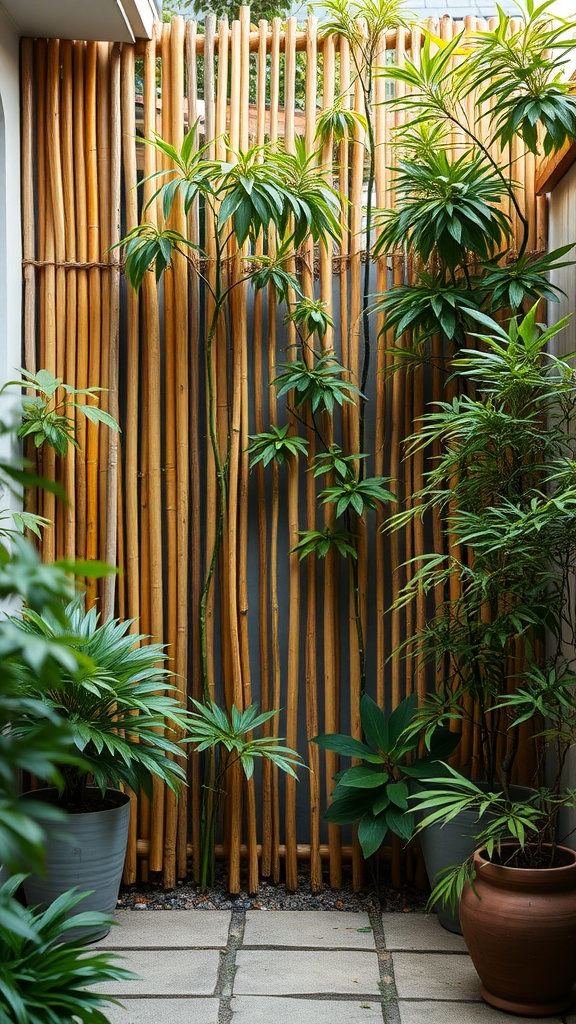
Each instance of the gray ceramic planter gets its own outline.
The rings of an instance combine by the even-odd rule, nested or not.
[[[443,825],[435,824],[424,829],[420,834],[420,841],[428,878],[433,888],[440,876],[447,868],[461,864],[474,853],[478,845],[476,838],[479,831],[487,826],[489,819],[478,820],[476,811],[463,811],[449,822]],[[449,906],[442,907],[437,904],[435,908],[442,927],[449,931],[462,934],[458,909],[453,915]],[[510,798],[516,802],[523,802],[533,795],[533,790],[523,786],[510,786]],[[481,783],[476,783],[480,788],[487,791],[488,785]]]
[[[114,801],[115,805],[104,809],[84,813],[68,814],[65,822],[46,821],[42,823],[46,834],[46,878],[31,874],[24,883],[27,904],[46,906],[62,893],[73,888],[90,894],[75,908],[77,913],[96,910],[108,914],[114,911],[117,901],[125,857],[130,815],[130,803],[128,795],[116,790],[106,790],[106,799]],[[110,929],[106,927],[97,932],[87,929],[73,929],[73,937],[82,939],[90,935],[91,939],[103,938]],[[54,802],[55,789],[36,790],[28,795],[36,801]]]

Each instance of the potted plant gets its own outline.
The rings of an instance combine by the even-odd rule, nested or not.
[[[335,775],[336,786],[332,791],[330,804],[323,816],[326,821],[337,824],[358,823],[358,837],[365,858],[378,852],[389,831],[407,842],[412,837],[416,823],[408,803],[411,785],[432,776],[436,776],[441,766],[439,762],[453,752],[459,740],[458,734],[445,729],[435,729],[427,754],[418,757],[419,737],[409,731],[417,706],[417,695],[406,698],[388,717],[367,693],[360,699],[360,714],[364,741],[341,734],[326,734],[315,737],[314,741],[322,748],[347,757],[358,758],[361,762]]]
[[[82,761],[59,762],[60,786],[29,794],[36,807],[39,800],[66,811],[66,827],[46,813],[41,823],[47,835],[46,875],[33,874],[24,882],[28,902],[45,905],[73,885],[82,891],[92,890],[83,907],[110,913],[116,904],[125,855],[129,821],[129,796],[117,787],[124,786],[150,794],[154,777],[176,790],[186,779],[179,740],[187,726],[188,714],[173,696],[169,672],[161,666],[166,654],[162,645],[145,643],[148,638],[130,633],[131,621],[110,620],[101,623],[94,607],[86,611],[82,594],[56,611],[27,608],[9,621],[13,631],[30,652],[47,641],[56,641],[69,657],[46,662],[40,675],[27,660],[17,664],[20,691],[28,702],[19,715],[12,718],[12,737],[23,746],[38,724],[38,708],[66,723]],[[100,938],[110,929],[108,923],[99,934]]]
[[[425,464],[424,485],[413,494],[408,507],[389,520],[385,529],[401,529],[415,519],[436,524],[444,542],[432,554],[419,554],[410,565],[410,578],[396,606],[427,600],[428,619],[395,654],[408,650],[428,672],[428,692],[411,727],[428,743],[437,725],[460,722],[463,735],[460,757],[468,772],[511,799],[510,785],[517,770],[518,731],[510,731],[499,699],[516,687],[525,667],[539,663],[541,643],[555,613],[547,567],[568,538],[565,518],[550,505],[537,542],[526,526],[534,500],[540,510],[553,464],[570,459],[562,429],[573,400],[569,389],[563,389],[557,408],[554,382],[571,371],[546,359],[545,346],[555,332],[539,332],[536,299],[557,299],[547,271],[565,263],[569,247],[547,254],[530,251],[525,202],[503,150],[517,133],[529,150],[551,152],[576,130],[574,98],[560,74],[567,52],[566,26],[549,20],[548,5],[527,5],[518,29],[502,11],[495,30],[462,34],[447,43],[425,41],[420,60],[381,72],[405,86],[390,103],[405,114],[397,140],[396,208],[378,213],[381,229],[375,253],[399,251],[414,273],[375,302],[384,315],[395,371],[431,365],[435,374],[447,373],[448,393],[417,425],[406,446],[407,457],[415,456]],[[442,835],[452,830],[461,845],[460,859],[472,850],[476,821],[453,817]],[[512,210],[520,231],[517,247],[506,210]],[[490,319],[497,310],[504,323],[512,315],[508,331]],[[432,884],[440,868],[438,860],[429,869]],[[488,354],[477,353],[479,331]],[[462,141],[453,148],[454,128]]]
[[[105,923],[100,913],[77,914],[77,908],[83,894],[66,893],[46,911],[23,907],[15,896],[22,880],[21,870],[42,870],[45,859],[42,804],[18,800],[18,781],[20,771],[34,772],[56,782],[60,780],[58,765],[80,760],[71,728],[43,699],[35,700],[23,694],[20,685],[22,665],[27,665],[39,680],[47,679],[46,668],[50,662],[71,667],[75,658],[69,647],[48,636],[29,644],[24,633],[5,616],[0,619],[0,861],[9,879],[0,885],[0,1017],[8,1024],[18,1024],[24,1020],[42,1024],[84,1022],[88,1024],[107,1024],[101,1008],[116,1000],[93,991],[93,987],[108,981],[133,978],[132,973],[118,965],[116,955],[105,951],[95,952],[65,938],[69,914],[76,914],[76,921],[96,932]],[[3,522],[0,532],[0,596],[5,599],[26,601],[38,614],[50,611],[57,616],[73,592],[73,581],[58,565],[44,565],[32,544],[18,533],[19,518],[10,525]],[[0,476],[4,485],[39,482],[28,467],[0,460]],[[13,732],[12,721],[23,716],[33,717],[24,745]],[[0,421],[0,434],[15,432],[16,428]]]
[[[203,806],[200,888],[204,891],[214,881],[216,829],[221,802],[226,792],[226,777],[235,764],[239,763],[247,780],[253,776],[255,760],[260,759],[268,760],[277,768],[296,778],[295,768],[302,763],[298,752],[281,745],[278,737],[266,735],[254,738],[253,733],[280,712],[276,709],[258,714],[258,704],[252,704],[242,712],[233,705],[229,716],[225,710],[212,701],[205,704],[193,700],[196,711],[190,714],[186,741],[195,744],[198,753],[208,750],[213,754],[214,776],[210,783]]]
[[[562,787],[563,767],[574,743],[576,718],[575,676],[569,664],[556,659],[545,671],[533,667],[526,671],[517,690],[500,700],[501,709],[511,716],[511,730],[516,730],[529,719],[543,720],[541,756],[553,764],[551,784],[541,788],[525,803],[516,803],[501,792],[486,792],[452,769],[449,778],[436,779],[417,805],[424,816],[421,828],[435,822],[447,823],[463,811],[476,819],[476,850],[461,863],[446,872],[437,884],[430,898],[453,904],[460,898],[460,918],[464,938],[481,981],[481,996],[493,1006],[517,1014],[539,1016],[565,1011],[572,1003],[576,971],[576,852],[563,844],[575,828],[564,812],[576,809],[576,790]]]

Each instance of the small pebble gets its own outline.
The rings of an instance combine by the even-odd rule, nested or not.
[[[127,909],[144,910],[180,910],[184,909],[211,910],[256,910],[260,911],[283,910],[355,911],[360,912],[381,911],[406,913],[424,909],[428,893],[407,884],[398,890],[390,885],[381,885],[378,891],[367,882],[364,890],[357,892],[353,889],[349,872],[341,889],[331,890],[327,877],[320,891],[312,891],[308,874],[304,867],[298,877],[298,890],[289,893],[284,883],[275,885],[268,881],[262,881],[258,893],[250,896],[245,887],[237,894],[229,894],[223,865],[219,865],[215,884],[208,892],[202,893],[192,881],[180,880],[175,889],[168,891],[163,889],[160,881],[139,884],[122,889],[117,906]]]

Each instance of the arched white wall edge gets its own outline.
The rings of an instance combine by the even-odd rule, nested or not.
[[[0,7],[0,383],[13,378],[15,369],[22,364],[22,274],[21,263],[20,128],[19,38],[12,24]],[[10,450],[8,439],[0,437],[0,452],[4,457]],[[3,493],[0,497],[0,507],[5,508],[13,502]]]

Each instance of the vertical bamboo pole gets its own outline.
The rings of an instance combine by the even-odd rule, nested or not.
[[[146,274],[143,284],[145,331],[143,341],[147,355],[147,392],[146,396],[148,487],[148,538],[149,578],[147,582],[150,598],[150,632],[155,640],[162,640],[164,632],[163,597],[162,516],[161,379],[160,326],[157,288],[152,275]],[[150,139],[156,127],[156,51],[157,41],[155,37],[144,45],[144,137]],[[154,787],[152,805],[152,825],[149,861],[149,870],[161,871],[163,855],[164,786],[158,782]],[[144,153],[144,173],[146,178],[156,170],[155,150],[146,145]],[[152,182],[144,185],[144,204],[150,200],[154,190]],[[156,222],[157,212],[153,202],[148,208],[147,216],[152,223]]]
[[[24,264],[24,289],[23,304],[24,326],[24,366],[29,372],[36,373],[36,282],[35,267],[29,262],[35,259],[34,165],[34,84],[33,61],[33,40],[23,39],[21,54],[22,154],[22,227],[23,232],[22,249]]]
[[[248,623],[248,512],[249,490],[249,458],[247,453],[250,415],[249,396],[246,287],[241,285],[237,294],[237,306],[241,326],[240,336],[241,348],[240,379],[235,386],[240,388],[241,396],[238,508],[238,603],[240,656],[244,707],[250,706],[252,699]],[[240,13],[240,142],[242,150],[246,151],[250,145],[249,132],[250,98],[249,94],[250,76],[250,8],[242,5]],[[248,886],[249,892],[256,892],[258,888],[258,867],[256,805],[254,777],[246,782],[247,800]],[[242,267],[239,259],[237,272],[242,273]]]
[[[120,240],[121,164],[120,49],[116,43],[110,52],[110,179],[109,246],[116,247]],[[120,289],[118,247],[112,249],[108,256],[111,268],[108,272],[109,288],[109,301],[108,410],[117,422],[119,418],[119,349],[120,317]],[[112,565],[116,563],[118,550],[119,480],[119,440],[117,431],[108,429],[108,484],[106,518],[106,537],[105,560]],[[103,616],[107,618],[114,616],[115,588],[116,575],[112,574],[104,580],[103,605]]]
[[[126,412],[124,438],[125,462],[124,484],[125,498],[126,534],[127,609],[129,618],[138,619],[140,610],[139,547],[140,534],[138,488],[138,421],[139,399],[139,304],[137,295],[132,289],[128,289],[126,299]],[[124,46],[121,52],[121,120],[126,229],[129,233],[138,223],[135,104],[135,55],[133,46]],[[136,632],[139,626],[135,622],[131,629]]]
[[[279,503],[279,483],[278,466],[274,460],[272,467],[270,541],[270,594],[271,616],[272,686],[272,706],[278,709],[281,705],[281,691],[282,677],[280,663],[279,630],[278,553]],[[279,18],[273,18],[270,56],[270,114],[269,133],[271,142],[276,142],[278,138],[279,91],[280,75],[280,48],[281,22]],[[272,799],[272,857],[271,868],[273,882],[278,883],[280,879],[280,810],[278,769],[274,767],[271,774]],[[269,296],[268,313],[268,377],[271,382],[276,375],[276,298],[272,291]],[[277,424],[277,403],[275,387],[269,387],[270,423]],[[278,735],[278,715],[272,723],[272,734]]]
[[[376,620],[375,624],[376,640],[376,701],[382,709],[385,703],[385,671],[386,647],[385,624],[386,602],[386,577],[385,544],[382,529],[387,513],[379,508],[376,517],[375,554]],[[384,317],[379,314],[375,326],[377,335],[376,348],[376,407],[374,471],[377,476],[384,476],[387,468],[385,460],[386,414],[386,342]],[[376,207],[383,210],[387,201],[387,165],[388,159],[387,116],[385,104],[385,80],[378,75],[375,79],[375,102],[374,106]],[[388,281],[387,256],[379,256],[376,269],[377,292],[380,296],[386,291]],[[384,66],[386,59],[385,40],[378,51],[378,66]]]
[[[110,75],[110,43],[99,43],[97,51],[97,166],[100,230],[98,260],[103,262],[107,258],[111,243],[110,226],[111,194]],[[109,409],[110,327],[111,288],[110,272],[100,267],[99,272],[101,311],[101,332],[100,365],[98,373],[98,384],[105,389],[100,398],[100,403],[104,408]],[[100,426],[98,430],[98,463],[97,486],[98,512],[98,556],[105,559],[108,546],[106,529],[107,519],[109,476],[108,472],[109,444],[109,428]],[[111,518],[116,516],[118,500],[114,500]],[[106,581],[102,581],[98,591],[102,598]],[[114,554],[113,562],[117,561]]]
[[[289,747],[296,749],[298,744],[298,691],[299,669],[300,605],[300,571],[298,557],[293,550],[298,542],[299,519],[298,512],[298,466],[295,460],[290,460],[288,467],[288,493],[287,497],[289,540],[289,591],[288,654],[286,706],[286,742]],[[285,35],[285,76],[284,87],[285,149],[293,152],[294,142],[295,77],[296,67],[296,18],[289,18],[286,24]],[[296,786],[293,777],[285,776],[285,836],[286,854],[285,867],[287,888],[291,891],[296,890],[298,877],[297,860]],[[290,358],[295,359],[295,352],[291,346]]]
[[[231,406],[227,520],[228,542],[226,558],[230,647],[234,705],[241,710],[243,706],[243,666],[241,661],[238,592],[239,558],[238,528],[240,509],[240,451],[242,426],[243,370],[243,349],[245,341],[245,324],[242,320],[243,311],[241,297],[236,289],[231,300],[232,318],[234,325],[231,340]],[[230,83],[230,151],[237,151],[241,146],[243,130],[241,121],[243,82],[242,53],[242,26],[240,21],[233,21],[231,29]],[[242,838],[242,780],[240,765],[232,767],[229,787],[230,797],[230,832],[228,858],[229,888],[231,892],[238,892],[240,887],[240,849]],[[241,274],[237,249],[233,243],[229,246],[230,272],[233,280],[237,280]]]
[[[187,698],[186,689],[188,642],[188,589],[189,577],[188,554],[188,533],[190,490],[189,483],[189,435],[184,429],[177,429],[176,441],[177,502],[176,506],[177,578],[176,648],[175,667],[181,703],[185,707]],[[174,260],[173,272],[177,314],[175,344],[176,384],[175,407],[177,425],[186,424],[188,420],[189,396],[188,305],[187,267],[183,258],[179,257]],[[184,19],[177,18],[172,21],[171,46],[172,144],[179,150],[184,138],[183,107],[184,27]],[[178,810],[177,840],[182,847],[187,831],[187,817]],[[182,234],[186,234],[186,223],[182,203],[175,206],[174,217],[177,228]]]
[[[97,106],[97,44],[89,42],[86,51],[85,115],[85,140],[87,179],[87,255],[90,265],[100,262],[101,248],[99,216],[99,185],[96,128]],[[95,559],[98,553],[98,427],[88,422],[86,436],[86,481],[87,493],[86,516],[86,558]],[[101,321],[102,299],[100,287],[100,272],[97,266],[91,265],[89,271],[88,380],[90,386],[100,384]],[[93,601],[96,595],[95,585],[89,581],[87,586],[88,600]]]
[[[402,374],[394,373],[392,388],[390,473],[397,491],[400,477],[400,449],[404,422],[405,384]],[[392,601],[397,598],[400,584],[398,568],[401,561],[398,533],[394,533],[390,539],[390,550],[392,585]],[[396,707],[405,694],[405,689],[402,685],[403,681],[399,659],[395,658],[392,663],[392,707]],[[394,885],[399,885],[401,880],[401,847],[397,837],[393,837],[392,848],[391,878]],[[397,649],[402,639],[402,619],[397,609],[391,613],[391,639],[392,651]],[[405,58],[406,30],[400,26],[397,30],[396,53],[396,63],[401,66]],[[398,284],[403,282],[403,267],[400,259],[395,258],[393,264],[393,283]],[[396,128],[403,123],[402,114],[396,114]],[[397,83],[397,94],[402,88],[402,83]]]
[[[87,187],[85,107],[85,65],[86,45],[75,41],[73,57],[73,88],[74,108],[73,131],[76,241],[75,252],[79,264],[87,263],[88,253]],[[86,558],[87,530],[86,451],[87,443],[87,433],[85,416],[80,416],[76,425],[78,446],[75,459],[76,554],[81,558]],[[79,269],[77,275],[77,316],[75,354],[76,363],[75,378],[78,389],[82,389],[88,386],[89,293],[88,288],[88,270]]]
[[[62,41],[61,45],[62,79],[61,153],[65,224],[65,260],[74,262],[76,258],[75,203],[73,133],[73,50],[71,41]],[[77,287],[77,270],[69,269],[66,275],[66,304],[64,358],[64,381],[74,385],[76,380]],[[75,452],[71,447],[64,465],[64,482],[69,501],[64,511],[64,551],[67,558],[73,559],[76,553],[75,494]]]
[[[38,122],[41,141],[39,149],[38,169],[39,193],[39,208],[43,211],[44,231],[40,238],[39,258],[46,261],[41,299],[43,327],[41,334],[40,365],[56,374],[57,345],[56,340],[56,276],[54,264],[55,256],[55,238],[50,156],[49,151],[51,126],[49,126],[51,94],[55,87],[54,81],[50,82],[50,55],[47,50],[47,45],[40,43],[37,52],[37,67],[39,100],[38,105]],[[54,525],[44,531],[42,546],[45,561],[52,561],[56,555],[56,533]],[[52,449],[45,447],[41,462],[42,472],[49,479],[55,479],[55,457]],[[43,514],[54,524],[56,516],[56,506],[54,495],[47,492],[43,495]]]
[[[256,468],[257,491],[259,611],[259,642],[261,689],[260,695],[262,710],[271,709],[270,676],[270,650],[268,596],[270,582],[269,578],[267,514],[268,510],[264,468],[260,462]],[[260,433],[264,428],[263,398],[265,393],[264,372],[264,357],[262,333],[263,325],[263,294],[259,291],[254,293],[254,343],[253,350],[254,372],[254,423],[256,432]],[[261,823],[262,835],[261,858],[261,875],[269,878],[272,861],[272,764],[266,759],[262,766],[262,800]],[[259,38],[257,62],[257,117],[256,144],[262,146],[265,140],[266,128],[267,31],[268,23],[262,19],[259,23]],[[263,241],[259,238],[256,249],[257,255],[263,254]],[[265,734],[270,734],[270,727],[266,722]]]
[[[192,534],[190,549],[190,601],[191,661],[190,666],[191,694],[194,699],[202,700],[201,676],[200,603],[202,586],[201,525],[202,519],[201,476],[205,471],[205,463],[201,464],[198,409],[200,404],[199,385],[201,374],[201,360],[199,330],[199,302],[198,279],[192,271],[188,280],[189,302],[188,335],[189,353],[189,386],[190,408],[189,416],[190,482],[190,518]],[[192,876],[197,879],[200,873],[200,846],[201,784],[199,756],[191,752],[188,756],[189,764],[192,834]],[[189,20],[186,24],[186,51],[188,118],[189,131],[195,125],[198,117],[197,84],[196,23]],[[187,865],[187,836],[179,816],[186,815],[187,803],[183,798],[179,804],[177,867],[179,876],[185,875]],[[198,224],[198,204],[194,203],[189,215],[187,232],[192,242],[199,243]]]
[[[179,369],[176,364],[177,305],[185,303],[185,296],[177,298],[175,292],[175,269],[178,258],[176,255],[163,277],[164,399],[162,408],[164,423],[164,513],[166,524],[166,564],[169,568],[165,581],[166,604],[165,635],[170,655],[170,668],[174,668],[174,657],[177,641],[177,587],[179,570],[177,552],[177,525],[176,504],[177,498],[176,445],[177,429],[176,416],[177,384]],[[181,18],[163,24],[161,41],[162,61],[162,82],[161,135],[178,150],[181,144],[182,126],[182,86],[183,56],[173,42],[183,42],[183,35],[179,30]],[[175,794],[166,789],[164,799],[165,805],[163,875],[165,886],[174,887],[176,880],[176,823],[177,815]],[[170,169],[172,162],[165,157],[162,161],[164,169]],[[169,218],[169,227],[177,227],[175,216]],[[180,435],[185,439],[185,430]],[[177,63],[173,67],[173,57]]]
[[[335,553],[329,553],[326,566],[324,617],[324,730],[329,733],[339,732],[340,720],[340,691],[341,687],[339,649],[339,597],[337,561]],[[341,342],[341,359],[344,366],[350,366],[349,273],[350,231],[349,216],[349,145],[347,140],[340,143],[339,158],[339,191],[343,198],[342,209],[342,238],[339,271],[339,306]],[[337,825],[328,824],[329,871],[330,885],[335,888],[340,887],[342,880],[341,828]],[[349,43],[343,36],[339,38],[340,59],[340,89],[346,108],[351,106],[350,88],[351,83]],[[329,751],[325,751],[326,795],[328,802],[334,786],[333,778],[340,768],[338,755]],[[344,449],[350,450],[350,438],[349,425],[351,410],[347,406],[342,412],[342,437]],[[325,522],[329,528],[335,523],[335,509],[327,507]]]
[[[139,374],[139,304],[137,294],[129,287],[126,297],[126,412],[124,428],[124,476],[126,549],[125,553],[127,608],[128,618],[138,620],[140,611],[140,569],[139,548],[140,540],[138,466]],[[121,121],[126,230],[130,231],[138,222],[135,105],[135,55],[133,46],[123,46],[121,57]],[[127,884],[135,883],[137,870],[136,852],[137,832],[137,795],[130,790],[131,813],[129,835],[123,880]],[[130,631],[137,631],[139,622],[134,622]]]
[[[215,157],[218,144],[214,142],[214,132],[220,134],[221,125],[217,120],[214,73],[214,53],[215,17],[208,13],[205,24],[204,51],[204,84],[205,140],[209,147],[207,155],[211,160]],[[217,502],[217,489],[215,460],[210,446],[208,453],[206,472],[206,556],[205,571],[207,573],[215,543],[217,517],[215,513]],[[214,613],[215,589],[213,580],[207,597],[205,623],[207,658],[208,685],[212,695],[214,691]],[[216,243],[211,229],[206,231],[206,241],[205,246],[208,258],[207,272],[211,282],[214,286],[214,261],[216,250]],[[219,355],[218,346],[214,343],[212,357],[212,373],[210,378],[207,369],[206,386],[207,392],[211,387],[215,392],[215,401],[219,398],[217,388]],[[219,87],[223,68],[223,59],[227,63],[227,44],[224,48],[221,31],[218,57],[219,65]],[[206,296],[205,330],[213,314],[214,306],[211,297]],[[226,76],[223,83],[224,94],[224,119],[226,107]],[[209,422],[205,431],[210,435]],[[222,57],[225,50],[226,58]]]
[[[404,421],[403,411],[404,407],[404,380],[402,374],[395,372],[392,383],[391,408],[390,458],[390,474],[395,488],[399,491],[401,434],[400,426]],[[398,596],[399,586],[399,575],[398,570],[401,560],[398,533],[393,533],[390,539],[391,595],[393,603]],[[395,657],[392,662],[392,707],[396,707],[402,698],[402,679],[400,659]],[[401,618],[398,611],[391,611],[391,651],[396,650],[401,642]],[[397,32],[396,63],[401,66],[404,60],[405,50],[405,30],[399,26]],[[397,285],[403,282],[403,268],[400,260],[396,256],[393,260],[393,283]],[[398,878],[398,857],[393,860],[393,872]],[[396,114],[395,128],[399,127],[402,122],[401,114]],[[398,96],[403,90],[403,83],[397,83],[396,90]],[[392,203],[396,199],[392,192]],[[396,154],[392,151],[393,161]]]

